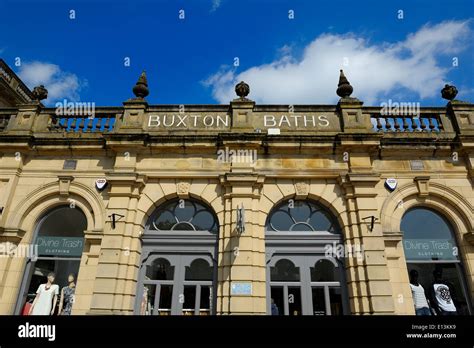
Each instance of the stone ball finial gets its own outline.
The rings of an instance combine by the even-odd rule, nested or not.
[[[340,70],[340,74],[339,81],[337,91],[336,90],[337,95],[343,98],[349,97],[352,93],[353,92],[353,88],[345,76],[342,69]]]
[[[40,85],[35,87],[34,88],[32,92],[34,99],[35,100],[40,101],[48,98],[48,90],[43,86],[45,85]]]
[[[140,76],[137,82],[133,88],[133,92],[137,98],[143,99],[144,98],[149,95],[148,83],[147,82],[146,72],[144,71],[143,71]]]
[[[250,88],[248,84],[243,81],[242,81],[235,86],[235,91],[238,96],[242,99],[245,99],[248,95],[250,91]]]
[[[445,84],[445,86],[441,91],[442,98],[451,101],[455,98],[458,93],[458,91],[456,87],[452,85]]]

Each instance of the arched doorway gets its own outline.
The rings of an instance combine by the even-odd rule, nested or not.
[[[175,199],[164,203],[152,214],[146,225],[145,233],[142,238],[142,259],[139,274],[135,313],[143,315],[207,315],[215,313],[215,309],[217,269],[217,246],[219,226],[215,214],[210,208],[195,200]]]
[[[449,291],[443,291],[441,307],[445,301],[448,305],[453,302],[456,314],[472,314],[472,307],[465,280],[463,267],[460,257],[460,253],[452,225],[441,215],[434,210],[423,207],[416,207],[407,211],[401,220],[401,229],[403,233],[403,245],[409,275],[416,271],[418,275],[418,283],[422,285],[425,292],[425,296],[429,301],[432,308],[438,311],[438,305],[440,297],[436,295],[436,291],[439,287],[438,283],[442,285],[440,291],[447,287]]]
[[[51,210],[40,219],[35,230],[32,244],[37,248],[37,254],[29,256],[27,262],[18,300],[15,310],[15,314],[21,314],[27,302],[30,303],[34,300],[37,290],[40,284],[46,283],[48,273],[55,273],[55,284],[58,284],[60,289],[68,284],[68,274],[74,274],[76,281],[80,267],[80,263],[84,245],[84,232],[87,228],[87,220],[85,215],[80,209],[67,205],[57,207]]]
[[[312,201],[289,200],[275,207],[269,215],[266,224],[267,291],[267,313],[274,315],[340,315],[348,313],[347,293],[345,285],[344,266],[343,258],[337,257],[333,249],[338,249],[342,242],[342,237],[340,229],[334,217],[326,208]]]

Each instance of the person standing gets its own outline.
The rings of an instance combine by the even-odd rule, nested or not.
[[[42,284],[37,288],[36,296],[30,309],[29,315],[53,315],[57,301],[57,299],[59,292],[59,286],[56,284],[54,284],[55,274],[51,272],[47,277],[47,284]]]

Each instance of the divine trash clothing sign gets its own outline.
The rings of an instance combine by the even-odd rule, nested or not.
[[[38,246],[38,255],[61,256],[81,256],[82,254],[84,243],[84,238],[79,237],[75,237],[45,236],[38,236],[36,243]]]
[[[403,243],[405,254],[405,258],[408,260],[430,260],[434,259],[443,260],[458,260],[458,251],[453,240],[439,239],[405,239]]]

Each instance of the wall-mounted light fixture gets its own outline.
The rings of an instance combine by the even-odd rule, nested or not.
[[[364,218],[361,220],[365,220],[370,219],[369,231],[372,232],[373,230],[375,221],[376,221],[379,219],[374,216],[369,216]]]
[[[120,214],[114,213],[108,216],[112,218],[111,222],[112,228],[113,229],[115,229],[116,225],[116,222],[125,216]]]

